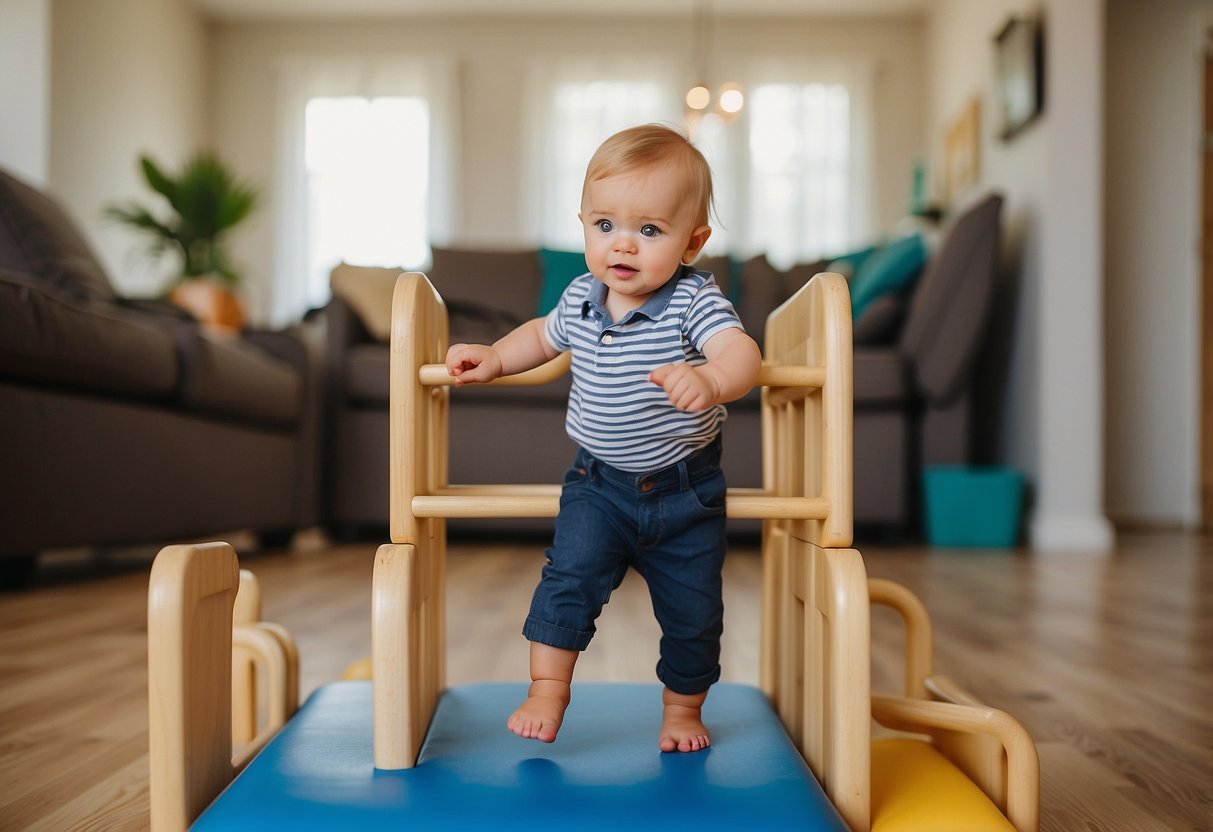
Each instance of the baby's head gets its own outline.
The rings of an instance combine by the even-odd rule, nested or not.
[[[657,166],[668,166],[678,173],[678,180],[684,189],[680,196],[695,207],[695,225],[707,225],[712,201],[712,180],[710,168],[700,151],[678,132],[662,125],[648,124],[622,130],[608,138],[597,150],[588,164],[583,189],[592,182]]]

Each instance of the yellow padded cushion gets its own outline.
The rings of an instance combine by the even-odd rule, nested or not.
[[[330,272],[330,286],[332,293],[345,301],[362,322],[370,335],[378,341],[385,342],[390,341],[391,329],[392,299],[396,280],[403,270],[399,268],[356,266],[341,262]]]
[[[927,742],[910,739],[887,739],[873,742],[871,760],[872,819],[871,832],[1015,832],[1014,827],[974,782],[957,767]]]

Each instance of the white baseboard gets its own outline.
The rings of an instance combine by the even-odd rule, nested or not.
[[[1029,522],[1029,546],[1034,551],[1045,553],[1088,552],[1112,552],[1115,542],[1115,534],[1111,524],[1103,515],[1037,514]]]

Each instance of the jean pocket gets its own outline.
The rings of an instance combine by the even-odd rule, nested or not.
[[[726,481],[722,471],[718,470],[711,475],[690,483],[690,491],[699,508],[709,514],[719,514],[724,512],[726,507]]]
[[[590,478],[587,467],[576,464],[565,471],[562,486],[564,488],[574,487],[588,482]]]

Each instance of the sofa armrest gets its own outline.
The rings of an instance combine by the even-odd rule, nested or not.
[[[325,322],[327,347],[330,351],[335,347],[341,348],[356,343],[369,342],[374,340],[351,305],[335,294],[323,308],[322,313]]]

